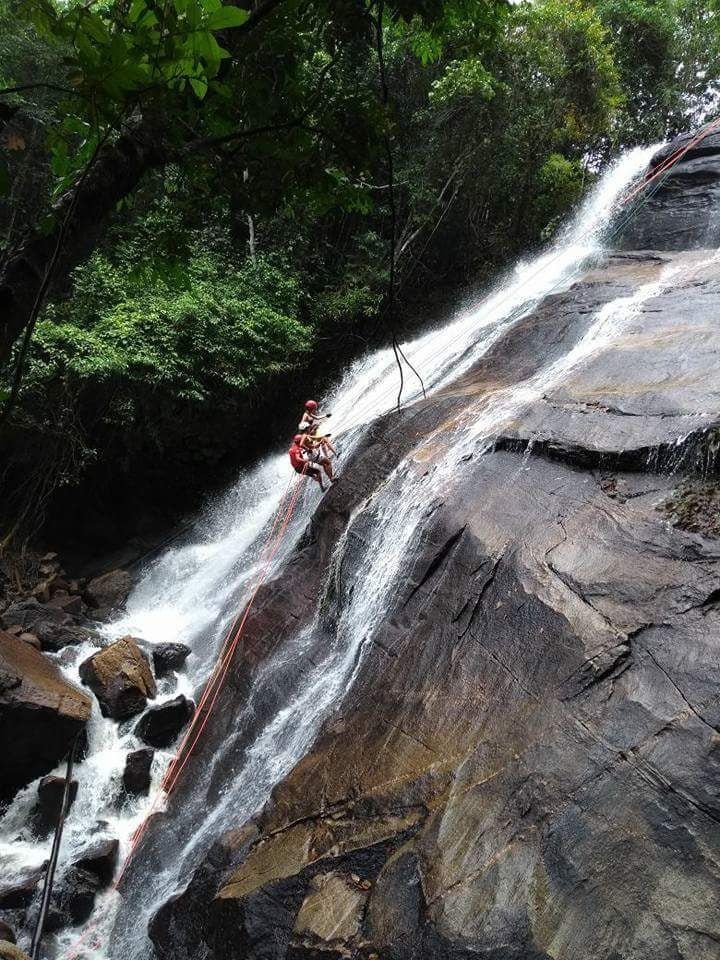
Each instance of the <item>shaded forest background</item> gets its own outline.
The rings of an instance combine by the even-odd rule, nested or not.
[[[469,291],[509,265],[516,256],[548,240],[608,159],[627,146],[664,139],[714,116],[720,70],[720,8],[706,0],[547,0],[532,2],[264,2],[222,6],[221,0],[142,0],[102,4],[9,3],[0,0],[0,309],[0,315],[1,517],[5,537],[45,536],[111,543],[189,510],[242,463],[290,429],[305,394],[321,394],[346,362],[369,346],[447,313]],[[393,297],[387,296],[392,245],[395,269]]]

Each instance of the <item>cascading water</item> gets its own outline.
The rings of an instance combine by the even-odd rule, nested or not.
[[[402,464],[385,483],[384,494],[353,518],[334,556],[334,569],[341,570],[345,545],[356,524],[371,524],[376,534],[366,558],[367,582],[349,595],[334,598],[335,618],[321,659],[312,637],[317,624],[294,639],[291,650],[278,651],[261,669],[245,714],[253,715],[252,696],[270,680],[278,692],[275,715],[259,732],[234,775],[232,789],[221,795],[213,811],[187,809],[164,863],[139,896],[125,898],[133,907],[122,909],[112,937],[92,935],[98,949],[83,947],[80,956],[146,958],[153,954],[145,932],[150,915],[189,875],[210,841],[227,822],[241,822],[262,805],[274,785],[308,749],[323,720],[349,687],[376,620],[381,617],[406,547],[427,501],[429,480],[418,481]],[[270,457],[241,475],[236,485],[201,517],[184,539],[148,566],[130,597],[123,617],[103,629],[108,639],[132,633],[150,645],[170,640],[184,642],[193,649],[184,674],[160,682],[159,702],[183,692],[195,696],[208,675],[223,636],[256,572],[264,534],[288,486],[289,468],[285,453]],[[509,327],[551,293],[567,288],[591,259],[601,253],[612,222],[612,208],[632,180],[643,171],[656,147],[629,152],[605,173],[572,222],[549,251],[517,267],[486,298],[442,328],[433,330],[402,347],[422,375],[428,392],[444,386],[476,362]],[[126,850],[132,833],[147,811],[150,801],[141,798],[118,808],[119,781],[127,752],[137,746],[132,722],[120,725],[101,717],[96,705],[91,722],[89,756],[77,768],[79,794],[67,822],[59,872],[80,853],[91,833],[119,837]],[[328,401],[344,458],[363,434],[367,424],[394,406],[398,383],[392,350],[378,350],[353,364]],[[27,824],[37,785],[33,784],[21,792],[0,821],[0,856],[8,874],[39,865],[48,853],[31,836]],[[469,444],[489,435],[514,402],[527,403],[541,386],[539,378],[490,407],[468,436]],[[300,534],[319,491],[309,483],[273,564],[278,568]],[[612,316],[599,317],[575,352],[564,358],[564,371],[590,354]],[[300,684],[282,701],[284,662],[301,660]],[[79,934],[76,929],[59,935],[56,947],[59,957],[72,957]],[[65,673],[76,682],[79,663],[93,651],[89,645],[72,651],[72,664],[63,659]],[[107,920],[119,897],[111,893],[100,899],[95,911]],[[154,762],[153,789],[157,787],[170,755],[159,752]],[[552,367],[537,377],[561,375],[561,366]],[[412,400],[420,393],[417,381],[404,400]],[[209,757],[207,777],[212,777],[212,761]]]

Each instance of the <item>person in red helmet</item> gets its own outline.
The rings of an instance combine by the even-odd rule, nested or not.
[[[307,446],[307,437],[302,434],[298,434],[293,437],[293,442],[289,450],[289,456],[292,467],[298,473],[303,474],[315,480],[319,484],[322,491],[326,489],[323,483],[322,471],[317,463],[314,462],[313,453],[311,449]]]
[[[318,412],[318,403],[312,399],[305,402],[305,409],[301,420],[298,427],[299,432],[310,434],[315,433],[320,423],[331,416],[330,412],[322,414]]]

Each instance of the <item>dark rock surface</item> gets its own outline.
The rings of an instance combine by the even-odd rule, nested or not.
[[[41,603],[34,597],[14,603],[8,607],[0,617],[0,622],[6,629],[21,625],[25,632],[31,633],[38,637],[43,650],[55,652],[66,646],[84,642],[91,637],[90,631],[80,626],[77,619],[73,614],[58,606],[54,606],[50,603]]]
[[[97,842],[88,847],[79,859],[75,861],[57,882],[54,887],[47,918],[46,928],[49,933],[68,926],[75,926],[86,921],[91,914],[94,906],[97,893],[110,885],[117,865],[119,850],[119,842],[114,839],[105,839]]]
[[[111,644],[82,663],[80,667],[80,675],[83,682],[89,686],[98,699],[103,715],[122,720],[136,715],[144,709],[148,698],[154,698],[157,692],[155,681],[147,658],[132,637],[125,637]]]
[[[33,870],[28,870],[21,875],[10,878],[0,878],[0,909],[5,910],[23,909],[29,906],[39,885],[43,880],[45,867]]]
[[[162,748],[170,746],[176,739],[179,733],[191,718],[194,712],[194,704],[182,694],[175,698],[157,706],[150,708],[140,719],[135,728],[135,734],[144,742],[153,747]]]
[[[81,857],[76,861],[75,866],[91,873],[97,878],[100,890],[106,888],[112,881],[118,860],[119,852],[119,841],[115,839],[103,839],[95,842],[85,849]]]
[[[678,137],[657,153],[651,163],[651,174],[655,173],[671,156],[687,150],[666,174],[660,174],[655,182],[657,189],[642,215],[633,220],[623,233],[622,245],[627,249],[679,250],[716,247],[720,244],[720,133],[715,133],[705,138],[691,149],[686,150],[693,138],[689,135]]]
[[[41,834],[54,829],[60,815],[65,788],[66,778],[53,775],[49,775],[42,778],[38,785],[38,803],[34,818],[35,827]],[[78,781],[73,779],[70,783],[68,802],[68,808],[72,806],[77,796],[78,788]]]
[[[149,791],[151,780],[151,767],[155,751],[147,747],[128,753],[123,774],[123,786],[126,793],[130,795],[146,795]]]
[[[153,662],[155,673],[158,678],[165,676],[174,670],[181,669],[188,657],[192,652],[190,648],[181,643],[168,642],[159,644],[153,647],[152,654]]]
[[[711,523],[669,523],[688,483],[716,487],[720,477],[720,261],[705,249],[706,220],[676,220],[660,204],[635,229],[664,236],[663,253],[620,252],[510,326],[468,374],[438,395],[378,422],[348,459],[341,482],[326,494],[289,559],[259,593],[239,649],[198,749],[134,865],[145,871],[172,844],[203,827],[202,814],[226,802],[244,775],[240,759],[271,720],[304,693],[318,666],[327,685],[334,681],[332,666],[353,641],[352,672],[259,813],[228,821],[183,889],[154,916],[150,932],[159,960],[311,960],[346,957],[360,960],[718,960],[720,942],[720,542]],[[687,164],[720,162],[715,152],[688,157]],[[318,687],[298,722],[308,723]],[[383,566],[397,549],[397,566]]]
[[[104,612],[109,612],[121,606],[127,598],[132,584],[131,576],[126,570],[116,569],[105,573],[89,581],[85,588],[84,598],[90,607]]]
[[[90,698],[63,678],[56,665],[28,644],[0,630],[0,800],[9,799],[21,787],[53,769],[67,754],[74,739],[82,730],[90,714],[91,705]]]
[[[101,887],[95,872],[74,866],[69,869],[54,887],[47,915],[45,929],[50,933],[68,926],[75,926],[84,922],[90,917],[94,906],[96,894]]]

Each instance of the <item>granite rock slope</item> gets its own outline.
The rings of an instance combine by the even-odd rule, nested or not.
[[[210,810],[232,786],[258,731],[308,679],[304,656],[289,656],[301,634],[306,658],[317,664],[348,636],[347,611],[374,582],[365,575],[375,546],[388,546],[378,522],[399,515],[410,525],[395,574],[383,587],[381,615],[352,625],[363,632],[352,671],[297,763],[285,773],[258,814],[222,833],[183,890],[161,908],[150,926],[157,957],[216,960],[333,958],[539,960],[715,960],[720,954],[720,540],[669,523],[688,478],[715,486],[720,442],[720,262],[702,240],[615,254],[507,330],[471,373],[438,396],[378,422],[317,510],[302,541],[275,581],[261,590],[245,641],[190,770],[170,805],[170,818],[200,789]]]

